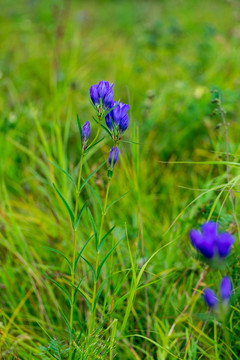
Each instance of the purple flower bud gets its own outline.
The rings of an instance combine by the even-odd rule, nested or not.
[[[114,151],[114,147],[111,148],[109,156],[109,167],[111,167],[111,164],[113,168],[118,158],[119,154],[119,150],[117,146],[116,145],[115,149]],[[113,165],[112,162],[113,152],[114,154]]]
[[[225,276],[222,280],[220,286],[220,294],[223,301],[225,302],[229,301],[230,298],[232,293],[232,286],[231,281],[229,277]]]
[[[204,297],[205,303],[211,308],[215,307],[217,305],[218,301],[215,293],[210,288],[206,288],[204,291],[203,295]]]
[[[110,85],[109,82],[105,81],[100,81],[99,84],[93,85],[91,86],[90,91],[90,97],[92,101],[95,106],[99,106],[100,104],[101,103],[104,109],[110,109],[113,101],[113,89],[112,91],[113,84]]]
[[[226,232],[224,233],[219,234],[218,241],[218,252],[220,257],[223,258],[227,256],[230,252],[235,239],[234,238],[232,235]]]
[[[83,126],[82,129],[82,143],[86,143],[88,140],[91,132],[90,123],[88,120]]]
[[[226,257],[229,253],[234,242],[234,237],[228,233],[218,233],[218,224],[210,221],[203,224],[201,228],[201,232],[197,230],[190,231],[189,236],[191,240],[193,246],[204,256],[209,259],[211,259],[215,256],[218,256],[222,258]]]

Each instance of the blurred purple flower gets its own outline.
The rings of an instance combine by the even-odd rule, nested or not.
[[[215,307],[217,305],[218,301],[215,293],[210,288],[206,288],[204,291],[203,295],[204,297],[205,303],[211,308]]]
[[[94,105],[97,106],[102,105],[104,109],[109,109],[112,107],[113,99],[113,92],[112,88],[114,84],[110,85],[108,81],[100,81],[99,84],[93,85],[91,86],[90,91],[90,97]]]
[[[220,293],[221,297],[224,302],[228,302],[231,296],[232,292],[232,286],[231,281],[229,277],[225,276],[222,280],[220,286]]]
[[[90,122],[88,121],[83,125],[82,130],[82,143],[85,144],[88,140],[90,136],[91,131]]]
[[[200,231],[194,229],[194,230],[190,231],[189,236],[191,240],[192,245],[204,256],[209,259],[210,259],[217,255],[221,258],[225,258],[230,252],[233,244],[235,240],[233,236],[227,232],[223,233],[218,233],[218,224],[210,221],[203,224]]]
[[[115,147],[115,151],[114,148],[113,146],[110,151],[109,158],[109,168],[111,167],[111,163],[113,168],[117,160],[119,155],[119,151],[118,147]],[[114,151],[114,155],[113,164],[112,163],[113,153]]]

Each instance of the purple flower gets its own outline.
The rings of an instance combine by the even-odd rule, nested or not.
[[[115,100],[112,105],[113,109],[109,112],[105,118],[106,122],[106,123],[110,131],[113,131],[113,122],[119,132],[122,133],[127,129],[129,121],[127,111],[128,113],[129,108],[130,108],[128,104],[124,104],[121,102],[117,103]]]
[[[85,144],[88,140],[90,136],[91,131],[90,122],[88,121],[83,125],[82,130],[82,143]]]
[[[224,302],[228,302],[231,296],[232,290],[232,286],[231,281],[229,277],[225,276],[222,280],[220,286],[220,293],[221,297]]]
[[[210,288],[206,288],[204,291],[203,295],[204,297],[205,303],[211,308],[215,307],[217,305],[218,301],[215,293]]]
[[[92,101],[95,106],[103,105],[101,106],[105,109],[109,109],[112,107],[113,99],[113,89],[112,91],[113,84],[110,85],[108,81],[100,81],[99,84],[93,85],[91,86],[90,91],[90,97]]]
[[[218,224],[210,221],[203,224],[200,231],[194,229],[194,230],[190,231],[189,235],[192,245],[204,256],[209,259],[211,259],[215,256],[219,256],[221,258],[225,258],[230,252],[233,244],[235,240],[233,236],[227,232],[223,233],[218,233]]]
[[[111,164],[113,168],[117,160],[119,155],[119,151],[118,147],[115,147],[115,151],[114,148],[113,146],[110,151],[109,158],[109,169],[111,166]],[[112,162],[113,153],[114,151],[114,155],[113,164]]]

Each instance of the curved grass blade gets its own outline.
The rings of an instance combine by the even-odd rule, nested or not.
[[[101,241],[98,247],[97,248],[98,251],[101,250],[102,246],[103,246],[104,242],[108,236],[109,234],[110,236],[110,233],[114,230],[116,226],[114,225],[104,236]]]
[[[73,177],[65,170],[60,167],[60,166],[55,163],[54,163],[48,159],[47,160],[48,162],[54,166],[59,170],[65,174],[72,182],[75,186],[76,187]]]
[[[94,280],[97,280],[95,271],[93,267],[89,262],[89,261],[82,256],[81,257],[87,264],[90,268],[90,270],[91,270],[93,274]]]
[[[77,218],[75,223],[74,226],[74,230],[76,230],[78,226],[80,219],[80,218],[85,207],[87,203],[87,201],[86,201],[80,211]]]
[[[105,139],[103,138],[105,137],[102,138],[92,145],[88,147],[85,151],[85,154],[92,148]]]
[[[94,312],[99,296],[100,296],[104,286],[107,280],[108,279],[104,280],[104,281],[100,287],[96,295],[94,303],[93,310]]]
[[[65,315],[62,310],[58,307],[58,309],[67,327],[68,333],[69,343],[73,342],[72,341],[72,332],[68,321]]]
[[[95,222],[94,221],[93,217],[89,208],[87,209],[88,211],[88,215],[92,228],[92,229],[94,233],[95,238],[96,248],[97,250],[98,242],[98,235]]]
[[[112,206],[117,202],[127,195],[129,192],[130,191],[127,192],[113,201],[107,208],[106,211],[108,211],[111,207]]]
[[[95,173],[103,167],[104,164],[105,166],[106,161],[104,161],[101,165],[90,174],[85,180],[83,179],[84,180],[81,186],[80,185],[80,190],[79,190],[80,192],[83,188],[88,182]]]
[[[70,297],[66,290],[56,281],[47,275],[48,274],[42,273],[46,278],[54,283],[61,291],[67,298],[69,302],[70,305],[72,305],[72,302]]]
[[[90,241],[94,236],[93,234],[87,241],[79,253],[76,259],[74,269],[75,270],[79,260],[84,250]]]
[[[44,249],[60,254],[67,262],[69,266],[70,270],[71,272],[72,270],[72,265],[66,256],[60,251],[56,249],[51,248],[43,246]]]
[[[80,135],[80,136],[82,140],[82,129],[79,118],[78,113],[77,115],[77,122]]]
[[[106,261],[107,259],[115,249],[122,240],[122,239],[118,241],[115,245],[108,253],[104,258],[100,264],[97,270],[97,279],[99,278],[100,272],[102,267]]]
[[[74,216],[72,211],[69,205],[65,199],[64,198],[60,191],[58,190],[54,183],[53,182],[53,186],[55,190],[64,204],[68,212],[71,219],[72,225],[73,229],[74,227]]]
[[[103,211],[103,205],[101,199],[92,186],[88,183],[85,185],[87,185],[96,197],[97,200],[99,204],[102,211]]]

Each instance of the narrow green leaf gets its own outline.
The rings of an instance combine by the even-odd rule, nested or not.
[[[122,239],[118,241],[115,245],[108,253],[104,258],[100,264],[97,270],[97,279],[99,278],[100,272],[102,267],[108,258],[118,245],[122,240]]]
[[[44,272],[43,274],[46,278],[54,283],[62,292],[67,298],[69,302],[70,305],[72,305],[72,302],[70,297],[66,290],[56,281],[54,280],[46,274]]]
[[[112,135],[108,128],[101,123],[100,126],[108,133],[111,138],[112,138]],[[99,123],[99,121],[93,117],[93,119],[98,125]]]
[[[60,254],[67,262],[69,266],[70,270],[71,272],[72,270],[72,266],[70,262],[66,256],[60,251],[56,249],[51,248],[43,246],[44,249]]]
[[[87,275],[90,270],[87,272],[86,273],[80,281],[77,286],[76,288],[72,283],[71,285],[75,288],[74,297],[74,301],[75,303],[75,298],[78,291],[83,281]]]
[[[88,183],[86,185],[88,186],[95,196],[99,204],[102,211],[103,211],[103,205],[100,197],[96,192],[92,186]]]
[[[98,240],[98,235],[95,222],[94,221],[93,217],[89,208],[86,210],[88,210],[88,214],[89,218],[92,228],[92,229],[94,233],[95,238],[96,248],[97,250]]]
[[[80,187],[80,191],[82,190],[85,185],[86,185],[93,175],[105,165],[106,161],[105,161],[96,169],[85,179]]]
[[[85,154],[92,148],[105,139],[103,138],[105,137],[102,138],[96,142],[92,145],[88,147],[85,151]]]
[[[106,211],[108,211],[111,207],[112,206],[124,197],[129,193],[129,191],[127,192],[113,201],[107,208]]]
[[[75,264],[74,270],[75,270],[78,262],[84,250],[90,241],[94,236],[93,234],[87,241],[84,246],[83,246],[76,259]]]
[[[63,196],[57,188],[53,182],[53,186],[55,190],[64,204],[69,214],[71,219],[72,225],[74,228],[74,216],[72,211],[66,200],[65,200]]]
[[[65,315],[61,309],[60,308],[59,306],[58,309],[67,327],[68,333],[69,343],[73,342],[72,341],[72,332],[68,321]]]
[[[80,211],[77,217],[76,221],[74,225],[74,230],[76,230],[78,226],[80,219],[80,218],[85,207],[87,203],[87,201],[86,201]]]
[[[115,228],[117,226],[114,225],[104,236],[101,241],[97,249],[98,251],[101,250],[102,247],[106,239]]]
[[[101,285],[96,295],[94,303],[93,310],[94,311],[99,297],[107,280],[105,280]]]
[[[72,182],[76,187],[73,177],[67,172],[67,171],[63,169],[58,165],[54,163],[48,159],[48,162],[52,164],[54,166],[59,170],[63,172]]]
[[[86,262],[93,274],[94,280],[97,280],[95,271],[93,267],[89,262],[89,261],[82,256],[80,257]]]
[[[79,118],[78,113],[77,115],[77,119],[78,127],[80,135],[81,140],[82,138],[82,129]]]

